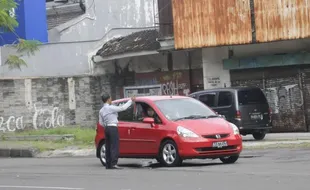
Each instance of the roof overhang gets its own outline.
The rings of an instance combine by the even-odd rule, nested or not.
[[[161,51],[171,51],[175,50],[174,43],[174,37],[164,37],[166,38],[157,39],[157,40],[160,44],[160,49],[158,49],[159,53]]]
[[[99,55],[97,55],[93,56],[93,62],[95,63],[106,62],[119,59],[127,58],[132,57],[143,56],[150,55],[159,54],[159,52],[154,50],[155,51],[144,51],[128,53],[121,54],[108,56],[104,57],[102,57]]]

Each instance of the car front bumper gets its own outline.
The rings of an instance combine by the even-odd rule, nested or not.
[[[242,143],[242,139],[241,135],[230,135],[229,137],[220,139],[207,139],[202,137],[198,138],[180,138],[178,144],[179,155],[184,159],[205,158],[217,158],[227,156],[239,155],[241,152],[243,148]],[[214,141],[215,142],[224,142],[222,141],[227,141],[227,146],[219,148],[212,147]]]

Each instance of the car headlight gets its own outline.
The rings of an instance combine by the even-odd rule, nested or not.
[[[234,124],[233,123],[229,123],[233,130],[234,135],[236,135],[240,134],[239,131],[238,127]]]
[[[194,138],[199,137],[199,136],[190,130],[187,129],[181,126],[178,126],[177,128],[177,132],[179,136],[187,138],[189,137],[190,138]]]

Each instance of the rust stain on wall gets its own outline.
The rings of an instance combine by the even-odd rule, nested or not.
[[[267,42],[279,40],[283,40],[305,38],[310,36],[310,0],[255,0],[254,3],[255,10],[255,14],[256,38],[258,42]]]
[[[172,0],[173,17],[174,27],[174,34],[175,48],[178,49],[194,48],[223,45],[242,44],[250,43],[252,39],[251,17],[250,8],[250,0]]]

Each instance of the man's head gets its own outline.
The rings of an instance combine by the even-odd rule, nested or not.
[[[147,110],[147,114],[149,117],[153,117],[155,113],[153,109],[150,107],[149,106]]]
[[[104,103],[110,104],[111,106],[112,100],[112,99],[110,95],[108,94],[104,94],[101,96],[103,103]]]

